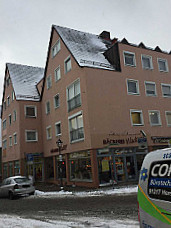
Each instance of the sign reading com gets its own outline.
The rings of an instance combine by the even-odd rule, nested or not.
[[[169,161],[159,161],[152,163],[150,170],[149,176],[148,187],[148,195],[152,198],[168,201],[170,201],[171,203],[171,160]]]

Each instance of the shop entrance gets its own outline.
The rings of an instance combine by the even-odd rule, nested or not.
[[[99,179],[100,185],[103,185],[110,184],[114,178],[113,178],[112,174],[113,176],[113,165],[112,156],[107,156],[103,157],[99,157],[98,159],[98,163]]]

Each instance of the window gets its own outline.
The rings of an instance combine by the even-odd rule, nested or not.
[[[148,96],[156,96],[156,86],[154,82],[145,82],[145,88],[147,97]]]
[[[70,140],[71,142],[78,141],[84,139],[84,135],[83,120],[83,116],[81,112],[79,113],[78,113],[71,117],[69,117],[69,122],[70,136]]]
[[[150,124],[153,126],[161,125],[160,116],[160,112],[158,111],[149,111],[149,114]]]
[[[50,101],[47,101],[46,104],[46,114],[49,114],[50,112]]]
[[[60,40],[58,40],[52,48],[52,58],[56,56],[60,50],[61,48],[60,44]]]
[[[13,121],[15,122],[17,118],[17,114],[15,109],[13,112]]]
[[[15,133],[13,134],[14,138],[14,145],[18,144],[17,143],[17,134]]]
[[[55,126],[56,136],[62,135],[61,134],[61,122],[57,122],[56,124],[55,122]]]
[[[9,136],[9,145],[11,148],[12,144],[12,136]]]
[[[48,140],[52,138],[52,133],[51,126],[49,126],[46,128],[47,140]]]
[[[61,78],[61,74],[60,67],[59,65],[57,69],[55,69],[55,82],[59,81]]]
[[[8,96],[7,99],[7,106],[11,105],[10,104],[10,96]]]
[[[71,69],[71,58],[69,57],[65,60],[64,64],[65,68],[65,73],[69,72]]]
[[[60,106],[59,94],[56,94],[54,97],[54,107],[57,108]]]
[[[4,119],[3,122],[3,130],[7,129],[6,128],[6,119]]]
[[[136,66],[135,59],[135,53],[129,52],[124,51],[124,64],[130,66]]]
[[[80,87],[80,82],[78,79],[77,81],[67,88],[67,92],[68,106],[68,111],[74,110],[73,109],[78,107],[81,106],[81,102]]]
[[[47,77],[47,89],[50,89],[52,86],[52,79],[51,75]]]
[[[26,130],[26,141],[29,142],[34,142],[38,141],[38,134],[36,130]]]
[[[168,72],[168,64],[166,59],[162,59],[158,58],[158,65],[159,71],[166,72]]]
[[[171,84],[164,84],[160,85],[162,86],[162,91],[163,97],[171,97]]]
[[[4,101],[3,105],[3,109],[5,112],[6,108],[6,101]]]
[[[144,69],[153,69],[152,61],[152,57],[150,56],[145,55],[141,55],[142,63],[143,70]]]
[[[4,142],[2,143],[4,151],[7,147],[7,140],[6,139],[2,141]]]
[[[129,79],[127,81],[127,88],[128,94],[139,94],[139,88],[138,81]]]
[[[30,117],[36,117],[37,113],[36,112],[36,106],[25,106],[25,116],[29,118]]]
[[[20,173],[20,165],[19,161],[15,161],[14,164],[14,173],[15,175],[19,175]]]
[[[6,80],[6,86],[8,87],[10,83],[10,77],[7,77]]]
[[[165,112],[167,124],[169,126],[171,126],[171,111],[167,111]]]
[[[10,113],[9,118],[9,125],[11,125],[12,121],[12,117]]]
[[[131,119],[132,125],[136,126],[137,125],[143,125],[144,123],[143,122],[143,118],[142,111],[140,110],[131,110]]]
[[[13,90],[12,92],[12,100],[13,102],[15,98],[15,94]]]

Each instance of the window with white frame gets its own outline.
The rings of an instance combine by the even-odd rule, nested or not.
[[[47,89],[50,89],[52,86],[52,79],[51,75],[49,76],[48,76],[46,81],[47,83]]]
[[[46,129],[47,140],[52,139],[52,133],[51,126],[48,126]]]
[[[127,88],[128,94],[134,94],[135,95],[139,94],[139,85],[137,80],[129,79],[127,79]]]
[[[123,51],[125,52],[123,52],[124,56],[124,64],[130,66],[136,66],[135,57],[135,53]]]
[[[15,98],[15,94],[13,90],[12,92],[12,100],[13,102]]]
[[[17,143],[17,133],[15,133],[13,134],[14,140],[14,145],[18,144]]]
[[[151,56],[145,55],[141,55],[142,65],[143,69],[153,69],[152,58]]]
[[[56,70],[55,68],[55,82],[59,81],[61,79],[61,75],[60,66],[58,66]]]
[[[11,125],[12,121],[12,117],[10,113],[9,118],[9,125]]]
[[[12,136],[9,136],[9,145],[11,148],[12,144]]]
[[[171,97],[171,84],[161,84],[162,88],[162,91],[163,97]]]
[[[145,87],[146,95],[149,96],[156,96],[157,95],[156,92],[156,84],[154,82],[150,82],[146,81],[145,83]]]
[[[158,58],[158,65],[159,71],[166,72],[168,72],[168,64],[166,59],[164,59]]]
[[[62,135],[61,134],[61,122],[57,122],[56,124],[55,122],[55,128],[56,136]]]
[[[25,131],[26,137],[26,142],[34,142],[38,141],[38,134],[36,130],[27,130]]]
[[[59,94],[56,94],[54,97],[54,107],[57,108],[61,105],[60,104]]]
[[[64,61],[65,73],[66,73],[70,71],[71,69],[71,57],[70,56]]]
[[[6,128],[6,124],[7,122],[5,118],[3,121],[3,125],[2,123],[3,127],[3,130],[7,129]]]
[[[72,142],[82,140],[84,139],[84,133],[83,120],[83,116],[81,112],[79,113],[78,113],[70,117],[69,118],[69,123],[70,137],[70,141]]]
[[[170,126],[171,126],[171,111],[166,111],[165,113],[167,125]]]
[[[13,121],[15,122],[17,119],[17,113],[15,109],[13,112]]]
[[[34,118],[38,115],[37,114],[36,106],[25,106],[25,116],[29,118]]]
[[[68,107],[68,111],[70,111],[80,106],[81,106],[81,101],[80,86],[80,81],[78,80],[76,81],[71,85],[67,88],[67,97]]]
[[[61,49],[60,40],[58,40],[52,48],[52,58],[56,56],[60,50]]]
[[[161,125],[160,114],[160,112],[159,111],[155,111],[151,110],[153,111],[150,110],[149,112],[149,116],[150,124],[153,126]]]
[[[46,104],[46,114],[49,114],[50,112],[50,101],[47,101]]]
[[[142,110],[130,110],[131,120],[131,122],[133,126],[144,125],[143,118]]]

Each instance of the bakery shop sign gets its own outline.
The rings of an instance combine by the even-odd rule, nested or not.
[[[138,141],[138,137],[134,136],[134,137],[131,136],[126,138],[111,139],[109,138],[103,139],[103,144],[106,145],[106,144],[111,145],[119,145],[130,144],[137,143]]]

